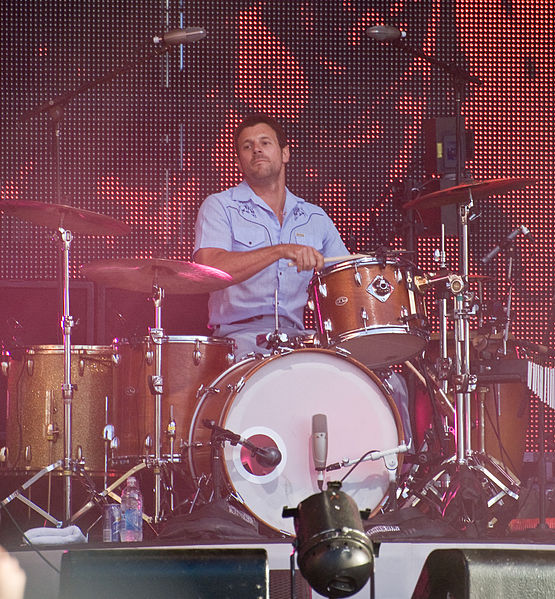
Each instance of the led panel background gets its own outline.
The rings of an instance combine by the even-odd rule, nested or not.
[[[516,338],[550,345],[555,287],[553,272],[555,166],[553,82],[553,3],[546,1],[325,1],[233,1],[123,0],[46,2],[6,0],[1,7],[2,128],[0,198],[56,202],[48,117],[46,111],[22,122],[21,117],[30,110],[132,62],[146,60],[116,79],[83,92],[67,101],[60,127],[61,201],[119,219],[133,227],[127,237],[94,237],[76,235],[71,248],[71,277],[80,278],[79,265],[99,258],[142,257],[191,258],[195,214],[204,196],[239,181],[230,147],[230,133],[243,115],[261,110],[280,118],[289,133],[293,153],[288,178],[292,191],[326,208],[352,251],[373,250],[382,245],[407,250],[405,213],[400,207],[424,182],[422,120],[455,114],[455,100],[451,78],[424,60],[364,36],[365,29],[372,24],[391,24],[407,31],[406,43],[447,63],[466,68],[484,83],[465,87],[462,110],[475,138],[474,159],[465,165],[473,178],[534,177],[537,185],[478,202],[470,233],[470,271],[493,277],[484,286],[484,296],[491,306],[506,302],[508,288],[507,255],[503,252],[486,267],[480,259],[520,223],[531,229],[535,242],[518,237],[512,304],[512,332]],[[3,215],[0,221],[0,278],[7,280],[54,280],[58,275],[59,248],[56,232]],[[427,271],[438,268],[432,257],[439,246],[436,214],[419,214],[414,260]],[[208,32],[206,39],[152,58],[154,34],[185,26],[203,26]],[[179,324],[181,306],[195,313],[192,298],[174,299],[167,315],[183,335],[191,331],[191,320]],[[447,265],[456,271],[459,251],[456,237],[446,241]],[[135,311],[135,300],[119,296],[111,311],[123,314]],[[437,311],[432,294],[428,299],[432,326],[437,329]],[[199,318],[206,318],[201,298],[197,298]],[[142,298],[144,319],[150,315]]]

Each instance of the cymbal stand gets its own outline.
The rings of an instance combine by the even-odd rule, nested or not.
[[[60,323],[63,333],[64,376],[62,386],[62,395],[64,410],[63,458],[44,468],[23,485],[20,489],[25,489],[53,470],[61,467],[63,479],[63,521],[59,521],[44,510],[22,495],[19,489],[1,502],[0,507],[6,505],[13,499],[17,498],[23,502],[29,507],[58,527],[71,521],[72,511],[72,489],[71,485],[74,470],[81,465],[72,459],[72,407],[74,386],[71,382],[71,332],[75,322],[70,314],[69,274],[69,252],[73,237],[72,232],[61,227],[58,228],[63,246],[62,272],[63,294],[63,315]]]
[[[447,334],[447,293],[442,292],[438,301],[439,309],[439,355],[438,370],[443,373],[447,374],[449,370],[448,343]],[[445,226],[442,222],[441,227],[441,244],[440,249],[433,258],[437,259],[438,265],[441,270],[446,269],[445,234]],[[441,388],[445,394],[448,390],[448,380],[447,376],[440,376]]]
[[[63,461],[64,515],[64,521],[68,523],[71,519],[71,488],[72,466],[72,407],[74,387],[71,382],[71,331],[74,324],[73,318],[69,313],[69,250],[72,239],[72,233],[60,227],[59,229],[63,245],[63,315],[61,323],[63,331],[64,375],[64,380],[62,386],[62,396],[64,404],[64,456]]]
[[[471,443],[471,392],[476,388],[476,377],[470,373],[470,342],[468,305],[464,298],[464,291],[455,295],[455,366],[454,385],[456,401],[455,435],[456,443],[456,458],[458,464],[464,464],[472,454]],[[468,265],[468,217],[473,204],[471,191],[469,194],[469,202],[458,204],[460,240],[459,238],[459,269],[464,281],[468,281],[469,270]]]
[[[155,502],[154,511],[154,519],[155,523],[159,522],[161,510],[161,466],[162,426],[162,398],[164,390],[163,386],[162,363],[162,344],[164,341],[164,332],[162,326],[162,305],[164,297],[164,290],[155,283],[153,285],[153,301],[155,309],[155,324],[154,328],[149,328],[149,333],[154,345],[154,363],[155,367],[154,374],[150,377],[149,386],[154,397],[155,407],[155,452],[153,469],[154,471],[154,498]]]

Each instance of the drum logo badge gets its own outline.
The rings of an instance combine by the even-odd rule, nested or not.
[[[340,296],[335,299],[335,305],[340,306],[346,305],[349,300],[348,301],[348,297],[344,296]]]

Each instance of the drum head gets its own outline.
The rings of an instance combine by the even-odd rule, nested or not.
[[[287,354],[271,357],[253,366],[243,377],[235,392],[222,410],[221,425],[260,447],[277,447],[283,457],[275,467],[261,466],[244,446],[226,444],[224,451],[225,473],[234,490],[253,514],[272,528],[294,534],[293,520],[281,517],[283,506],[296,507],[300,502],[318,491],[317,478],[312,459],[312,415],[326,414],[328,430],[328,464],[339,462],[344,458],[357,459],[368,451],[390,449],[398,446],[403,436],[399,417],[392,400],[374,374],[355,361],[340,357],[328,350],[302,349]],[[361,463],[347,478],[341,489],[356,501],[360,509],[374,509],[382,503],[388,491],[389,475],[382,460]],[[345,467],[328,475],[327,480],[339,480],[348,472]],[[226,383],[225,373],[220,379],[222,388]],[[208,401],[215,401],[212,394]]]

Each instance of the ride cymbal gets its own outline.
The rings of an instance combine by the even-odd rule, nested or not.
[[[534,184],[537,180],[529,178],[505,178],[501,179],[496,179],[466,182],[460,185],[419,196],[403,205],[404,210],[413,209],[417,209],[421,210],[435,208],[450,204],[467,203],[470,199],[470,195],[474,198],[481,198],[493,195],[502,195]]]

